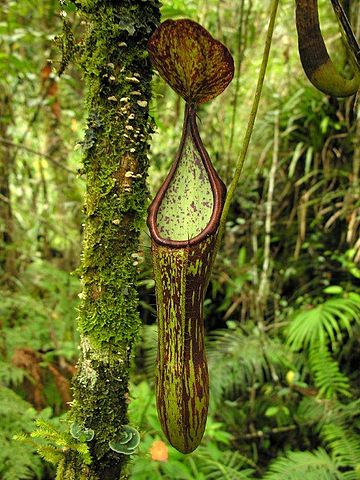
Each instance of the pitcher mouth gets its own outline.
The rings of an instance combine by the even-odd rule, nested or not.
[[[226,189],[225,185],[219,177],[211,163],[209,156],[200,138],[196,121],[196,110],[194,106],[187,103],[185,108],[185,112],[182,137],[176,158],[165,180],[148,209],[148,217],[147,222],[150,232],[152,238],[157,244],[170,247],[179,248],[196,245],[210,235],[215,234],[218,228],[222,212],[226,194]],[[158,214],[166,193],[173,180],[180,162],[188,136],[190,136],[198,152],[203,165],[206,171],[208,181],[210,185],[213,197],[212,213],[209,221],[204,229],[198,234],[186,240],[177,240],[169,238],[165,238],[160,232],[158,225]]]

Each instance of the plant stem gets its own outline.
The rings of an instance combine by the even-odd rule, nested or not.
[[[269,291],[270,250],[271,238],[272,212],[274,190],[275,184],[275,180],[279,157],[279,112],[278,109],[275,113],[274,138],[273,152],[271,168],[269,174],[269,181],[267,199],[265,206],[265,228],[264,251],[263,267],[262,269],[261,278],[258,295],[260,306],[263,309],[266,303]]]
[[[232,157],[232,150],[234,137],[236,117],[238,102],[238,96],[240,84],[241,69],[245,48],[245,42],[243,39],[244,13],[244,0],[241,0],[240,13],[239,25],[238,30],[238,50],[237,55],[238,55],[236,67],[235,71],[236,73],[236,78],[235,91],[231,119],[230,141],[229,142],[227,162],[227,171],[231,170],[230,169]]]
[[[338,0],[331,0],[332,5],[342,31],[343,37],[344,40],[353,57],[355,63],[360,71],[360,47],[355,36],[345,12],[342,6]]]
[[[233,179],[229,187],[219,227],[219,231],[214,251],[214,260],[219,249],[220,244],[225,231],[226,221],[228,213],[235,191],[237,187],[242,170],[246,157],[257,113],[260,100],[267,66],[274,28],[276,16],[279,0],[272,0],[270,11],[270,19],[263,53],[262,62],[260,67],[259,74],[252,106],[246,131],[244,138],[242,147],[235,170]]]

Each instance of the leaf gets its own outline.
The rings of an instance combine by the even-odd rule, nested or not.
[[[267,408],[265,412],[265,416],[270,417],[274,416],[278,413],[279,409],[277,406],[271,406]]]
[[[345,428],[341,426],[331,423],[324,426],[321,431],[321,435],[328,447],[332,450],[333,456],[342,467],[351,468],[358,470],[360,463],[360,436],[353,432],[349,428]],[[359,478],[354,471],[355,477],[357,479]]]
[[[360,302],[353,298],[349,296],[347,297],[333,297],[314,307],[303,309],[295,313],[288,331],[288,343],[293,350],[297,350],[318,344],[325,345],[329,339],[334,347],[337,341],[342,341],[342,330],[345,329],[350,337],[353,335],[353,328],[351,324],[354,321],[359,323],[360,319]]]
[[[337,480],[341,478],[341,472],[337,469],[337,465],[325,450],[319,448],[317,451],[311,452],[295,452],[291,451],[284,457],[277,458],[271,465],[268,472],[264,477],[264,480],[322,480]]]
[[[197,456],[197,462],[199,465],[199,470],[205,474],[205,478],[209,480],[245,480],[253,478],[253,469],[248,468],[244,468],[245,458],[236,451],[217,451],[220,455],[219,458],[210,454],[208,449],[203,449]]]
[[[328,350],[322,346],[315,346],[309,350],[309,366],[315,380],[315,384],[320,390],[321,395],[329,399],[338,394],[343,395],[348,397],[351,396],[350,389],[349,380],[340,370],[338,363],[332,357]]]
[[[323,290],[323,292],[329,294],[339,294],[343,293],[343,288],[340,286],[336,285],[332,285],[327,287]]]
[[[190,472],[186,465],[177,460],[172,460],[172,461],[161,466],[167,476],[166,478],[171,478],[179,480],[193,480],[193,477]]]
[[[164,22],[155,30],[148,43],[149,54],[152,62],[160,74],[171,87],[188,102],[197,104],[206,102],[222,93],[233,78],[234,70],[233,58],[227,48],[220,42],[216,40],[198,23],[185,19],[179,20],[168,20]]]

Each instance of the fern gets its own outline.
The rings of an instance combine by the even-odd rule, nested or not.
[[[305,395],[302,399],[295,414],[295,419],[298,424],[317,425],[322,422],[326,414],[326,404],[324,401],[314,397],[306,397]]]
[[[340,371],[338,363],[333,358],[325,346],[315,346],[309,350],[309,368],[314,377],[315,384],[319,389],[320,395],[329,399],[337,395],[343,395],[349,397],[351,396],[350,389],[349,378]]]
[[[352,478],[356,480],[360,479],[360,435],[354,433],[348,428],[344,428],[341,426],[333,424],[326,424],[321,431],[321,435],[328,447],[332,450],[333,456],[341,467],[353,470],[346,472],[346,478],[348,479]]]
[[[312,452],[298,452],[290,451],[283,457],[277,458],[271,465],[268,471],[264,477],[264,480],[342,480],[345,478],[339,469],[337,464],[328,454],[325,450],[320,448]]]
[[[23,379],[24,381],[25,374],[24,370],[16,367],[15,366],[0,359],[0,383],[5,386],[16,386],[22,383]]]
[[[23,272],[21,282],[18,289],[10,296],[4,296],[0,306],[0,313],[3,323],[3,328],[7,354],[11,356],[16,349],[26,346],[36,351],[54,349],[53,341],[50,337],[49,322],[57,333],[57,341],[61,346],[61,354],[67,358],[74,358],[77,354],[74,341],[76,335],[73,319],[73,314],[78,301],[78,280],[66,272],[60,270],[50,263],[36,258]],[[16,323],[12,324],[15,316]]]
[[[212,393],[214,399],[219,399],[225,396],[230,397],[236,396],[239,392],[244,390],[255,381],[263,383],[265,379],[278,380],[281,373],[294,368],[291,362],[291,354],[286,347],[276,340],[254,334],[246,334],[239,328],[228,330],[217,330],[209,336],[208,352]]]
[[[24,458],[25,449],[26,448],[21,448],[17,452],[15,447],[11,457],[2,467],[0,471],[4,471],[1,477],[2,480],[31,480],[40,479],[42,476],[42,468],[40,463],[38,459],[34,455],[30,456],[28,452],[25,456],[25,458],[32,461],[28,462]]]
[[[288,343],[294,351],[314,346],[318,344],[325,345],[330,341],[334,348],[337,342],[341,342],[344,329],[351,337],[352,333],[352,321],[360,323],[360,303],[355,295],[346,297],[340,297],[332,298],[314,307],[296,312],[291,322],[288,332]]]
[[[237,451],[229,451],[221,452],[219,451],[221,458],[202,448],[200,453],[197,453],[196,457],[195,457],[199,472],[203,473],[208,480],[245,480],[253,478],[252,476],[254,469],[244,468],[244,459]]]
[[[141,346],[140,346],[144,364],[143,369],[149,378],[153,378],[155,373],[155,369],[157,354],[157,325],[143,325],[142,330],[142,342]]]
[[[25,401],[10,389],[0,386],[0,478],[3,480],[21,480],[41,478],[42,472],[42,465],[40,460],[35,454],[35,450],[32,446],[14,441],[13,436],[20,431],[25,431],[29,432],[33,427],[33,419],[37,416],[37,412],[33,409],[31,405]]]

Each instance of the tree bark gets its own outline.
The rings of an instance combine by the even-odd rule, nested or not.
[[[14,245],[14,225],[11,204],[10,178],[11,164],[11,151],[9,145],[5,142],[9,140],[8,133],[8,125],[10,124],[11,116],[10,100],[5,83],[0,83],[0,275],[4,284],[16,275],[16,253]]]
[[[82,49],[80,63],[84,71],[87,84],[88,124],[83,144],[84,154],[84,172],[88,181],[84,210],[86,215],[81,268],[82,290],[78,324],[81,335],[80,358],[74,385],[74,399],[71,412],[72,421],[95,432],[94,438],[89,444],[93,463],[87,468],[72,452],[58,470],[58,478],[67,479],[115,480],[126,477],[126,457],[109,449],[109,442],[119,435],[122,425],[127,423],[128,386],[129,364],[133,345],[139,330],[138,297],[135,285],[137,274],[137,256],[140,229],[143,225],[147,195],[146,179],[148,164],[148,141],[151,130],[148,113],[150,95],[151,67],[146,51],[147,40],[159,21],[159,4],[157,0],[122,0],[82,0],[75,3],[88,29]]]

